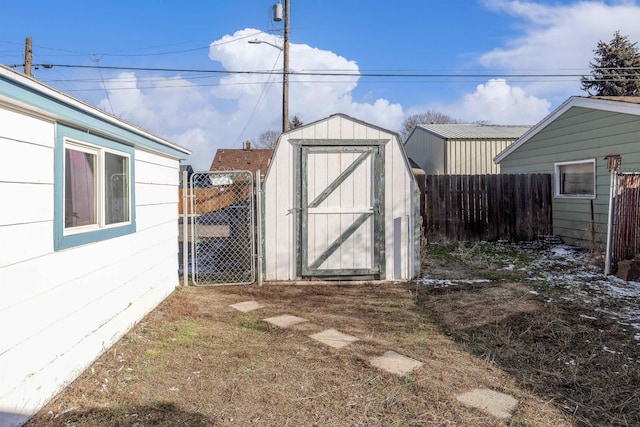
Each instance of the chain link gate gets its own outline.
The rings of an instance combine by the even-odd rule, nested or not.
[[[190,242],[189,247],[189,269],[194,285],[234,285],[251,284],[256,280],[254,209],[254,182],[252,173],[248,171],[212,171],[192,173],[189,184],[190,208],[188,218]]]

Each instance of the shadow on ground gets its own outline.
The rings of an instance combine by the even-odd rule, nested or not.
[[[40,413],[31,419],[28,425],[32,426],[53,427],[61,427],[74,426],[78,427],[101,426],[120,427],[177,426],[188,426],[201,427],[215,425],[214,421],[203,415],[182,410],[172,403],[168,402],[158,402],[157,404],[134,406],[125,406],[114,408],[93,408],[77,411],[73,410],[54,416],[50,414]]]

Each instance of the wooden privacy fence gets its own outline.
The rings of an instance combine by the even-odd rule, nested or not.
[[[428,241],[494,241],[499,240],[522,241],[536,240],[540,235],[550,235],[552,231],[551,212],[552,191],[551,190],[551,174],[505,174],[501,175],[426,175],[424,181],[424,196],[421,208],[425,235]]]

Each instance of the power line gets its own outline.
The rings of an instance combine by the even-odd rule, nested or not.
[[[321,76],[344,77],[387,77],[410,78],[568,78],[583,77],[587,74],[559,73],[427,73],[365,72],[356,71],[352,72],[346,72],[342,70],[328,71],[300,71],[290,70],[288,74],[294,76]],[[98,68],[102,69],[159,72],[182,73],[223,74],[236,75],[240,74],[255,75],[264,75],[281,74],[281,71],[271,70],[222,70],[152,67],[116,66],[104,66],[69,64],[53,64],[33,64],[47,68],[57,67],[64,68],[94,69]],[[604,68],[598,70],[617,70],[640,71],[640,67],[630,67],[626,68]],[[635,72],[627,75],[620,73],[616,76],[636,76]],[[14,69],[24,64],[13,64]]]
[[[98,53],[86,52],[75,50],[55,48],[39,45],[34,46],[34,48],[53,51],[69,53],[79,56],[90,56],[127,57],[150,56],[160,56],[184,53],[200,50],[207,49],[213,46],[217,46],[229,44],[262,34],[270,34],[279,32],[279,30],[260,30],[250,34],[238,37],[228,40],[214,43],[210,43],[205,46],[200,46],[186,49],[169,51],[146,53],[119,53],[122,52],[132,52],[169,46],[189,43],[191,42],[177,43],[166,45],[158,45],[117,51],[109,53],[110,52]],[[13,44],[21,46],[24,44],[5,40],[0,40],[0,43]],[[72,56],[70,55],[56,55],[59,56]],[[57,56],[50,54],[46,56]]]

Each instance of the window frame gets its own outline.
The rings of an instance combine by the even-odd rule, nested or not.
[[[63,125],[57,123],[54,168],[54,196],[55,200],[54,223],[54,250],[60,250],[122,236],[136,232],[135,209],[135,148],[110,139]],[[65,157],[67,149],[96,154],[96,195],[96,222],[92,224],[72,227],[67,227],[65,223],[65,216],[66,202],[65,197],[66,173]],[[127,159],[128,179],[128,220],[107,225],[105,179],[106,167],[105,158],[107,152]]]
[[[586,159],[573,161],[558,162],[554,163],[554,198],[575,199],[596,199],[597,193],[597,176],[596,161],[595,157],[590,159]],[[560,173],[561,167],[569,165],[576,165],[579,164],[592,164],[593,183],[592,192],[589,194],[581,194],[561,193]]]

